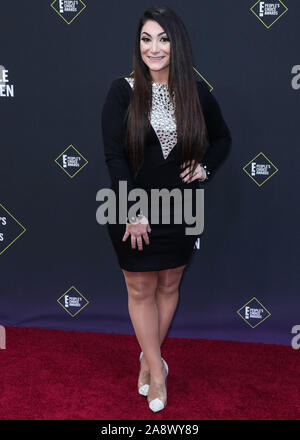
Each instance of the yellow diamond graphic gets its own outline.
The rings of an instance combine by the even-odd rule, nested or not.
[[[80,0],[54,0],[50,5],[67,24],[71,24],[86,7],[86,5]]]
[[[267,157],[264,153],[260,152],[242,168],[250,178],[260,187],[276,173],[278,169]]]
[[[250,9],[252,13],[262,22],[268,30],[283,14],[287,12],[288,8],[285,6],[281,0],[271,1],[273,0],[262,1],[258,0]]]
[[[248,301],[245,305],[240,308],[237,312],[242,319],[249,325],[253,328],[260,324],[272,314],[262,305],[262,303],[255,297],[252,298],[252,299]]]
[[[57,301],[64,309],[69,315],[73,317],[77,315],[81,310],[89,304],[89,301],[73,286],[71,286],[61,297],[57,299]]]
[[[84,157],[73,145],[70,145],[54,160],[67,175],[72,178],[80,171],[81,171],[83,167],[87,165],[88,161]]]
[[[0,255],[5,252],[5,250],[15,242],[26,230],[26,228],[6,209],[0,202]]]

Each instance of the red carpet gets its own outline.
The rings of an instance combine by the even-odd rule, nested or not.
[[[182,420],[257,419],[300,419],[300,392],[299,381],[300,373],[299,352],[291,347],[284,346],[196,339],[166,338],[161,351],[169,366],[168,387],[168,405],[162,412],[154,413],[148,408],[146,398],[138,395],[136,386],[139,364],[138,358],[140,350],[135,336],[19,327],[6,327],[6,349],[0,350],[1,367],[1,382],[0,419],[53,420],[57,419],[82,420]]]

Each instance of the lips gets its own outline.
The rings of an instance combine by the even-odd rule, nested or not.
[[[165,57],[163,56],[159,57],[149,57],[150,60],[157,60],[157,61],[162,59]]]

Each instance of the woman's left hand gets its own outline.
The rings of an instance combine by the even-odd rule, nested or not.
[[[192,165],[188,166],[180,175],[180,176],[184,182],[189,183],[197,179],[201,181],[205,180],[207,176],[206,173],[205,169],[198,162],[198,164],[193,175],[190,174],[192,170]],[[191,162],[184,162],[181,166],[181,168],[183,168]],[[194,165],[194,160],[190,163]]]

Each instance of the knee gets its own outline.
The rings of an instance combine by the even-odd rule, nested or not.
[[[165,295],[169,295],[173,294],[178,293],[178,281],[170,280],[159,281],[157,288],[157,294]]]
[[[157,287],[157,284],[153,283],[141,282],[128,281],[126,282],[128,294],[130,298],[131,299],[135,301],[146,301],[153,300],[155,296],[155,292]]]
[[[179,285],[181,280],[182,275],[185,265],[180,267],[159,272],[158,281],[157,294],[160,295],[171,295],[178,294],[179,289]]]

